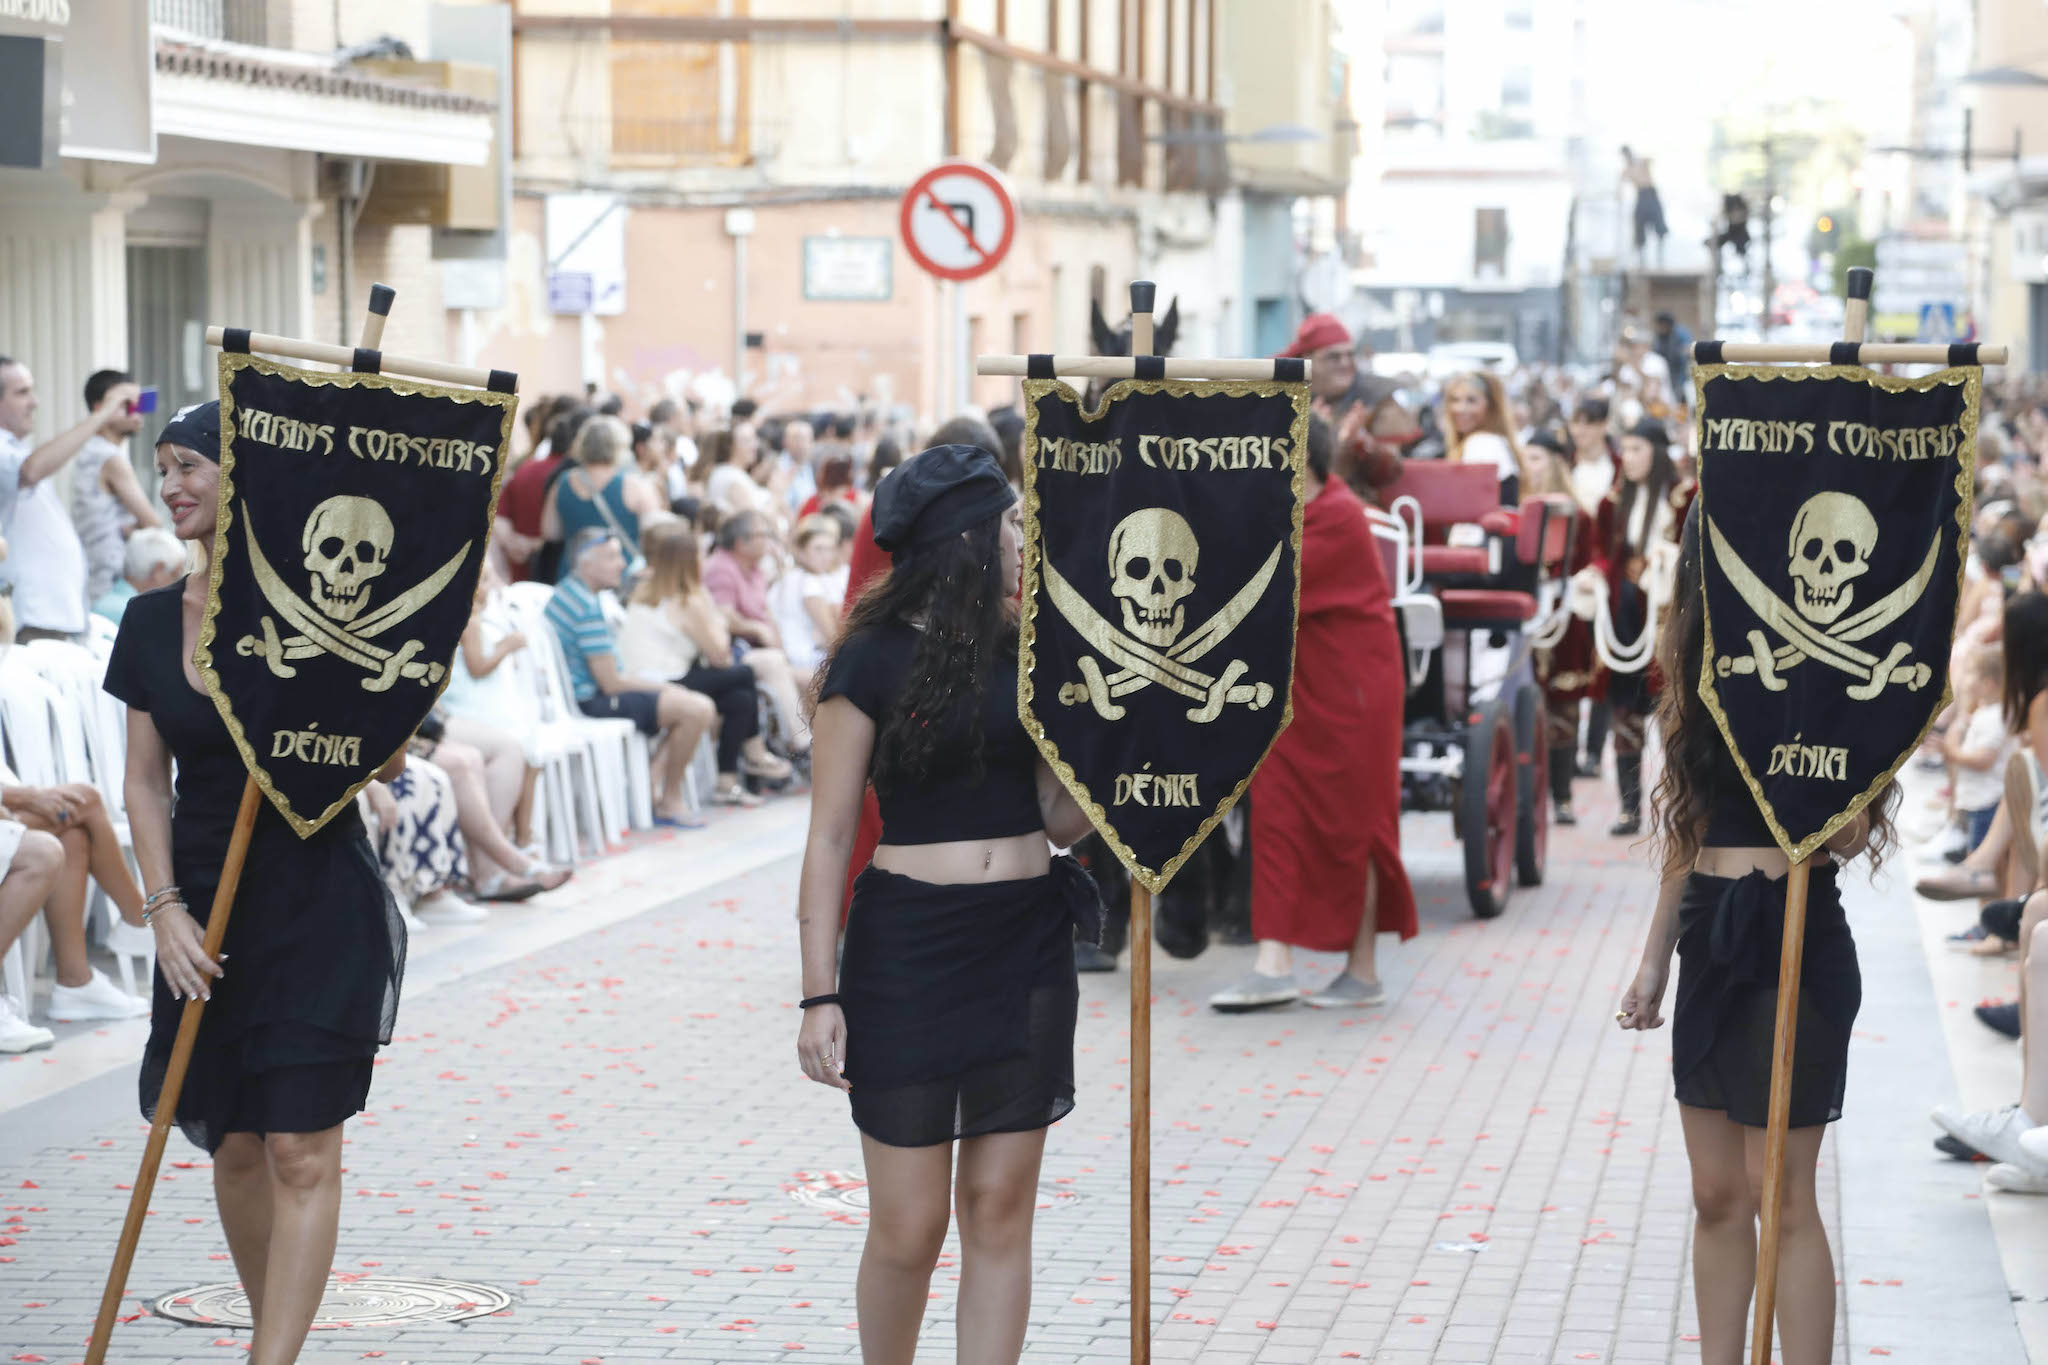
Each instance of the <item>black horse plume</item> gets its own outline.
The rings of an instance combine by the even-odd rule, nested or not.
[[[1119,328],[1111,329],[1101,310],[1099,301],[1092,301],[1090,326],[1095,354],[1105,356],[1125,356],[1131,353],[1132,323],[1128,318]],[[1154,353],[1163,356],[1172,354],[1178,326],[1178,297],[1158,320],[1154,332]]]

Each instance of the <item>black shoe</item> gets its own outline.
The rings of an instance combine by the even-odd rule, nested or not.
[[[1114,972],[1118,966],[1116,956],[1091,943],[1077,941],[1074,945],[1075,964],[1077,972]]]
[[[1185,892],[1177,894],[1168,891],[1159,897],[1153,914],[1153,936],[1158,945],[1172,957],[1183,960],[1197,958],[1210,945],[1204,907],[1196,896]]]
[[[2017,1001],[2000,1003],[1980,1004],[1974,1010],[1975,1016],[1988,1027],[2007,1038],[2017,1040],[2021,1034],[2020,1013]]]
[[[1632,837],[1641,833],[1641,823],[1639,815],[1627,815],[1615,822],[1608,831],[1609,835],[1615,837]]]
[[[1933,1140],[1936,1150],[1952,1158],[1967,1162],[1988,1161],[1992,1159],[1951,1135],[1944,1134]]]
[[[1559,826],[1575,826],[1577,822],[1573,809],[1569,803],[1561,803],[1555,806],[1552,817],[1554,823]]]

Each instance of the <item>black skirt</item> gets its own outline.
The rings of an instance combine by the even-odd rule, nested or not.
[[[1682,1104],[1724,1111],[1734,1122],[1755,1128],[1767,1125],[1786,881],[1752,872],[1738,880],[1690,874],[1679,906],[1679,981],[1673,1015],[1673,1067],[1677,1100]],[[1810,873],[1791,1093],[1791,1127],[1811,1127],[1840,1119],[1844,1100],[1850,1035],[1861,1000],[1860,969],[1831,862],[1820,861]]]
[[[857,877],[846,930],[839,991],[847,1027],[846,1076],[854,1121],[862,1133],[890,1146],[918,1147],[993,1133],[1042,1129],[1074,1108],[1073,1044],[1079,997],[1072,947],[1076,925],[1099,936],[1101,908],[1094,883],[1073,859],[1060,857],[1043,877],[981,884],[931,884],[870,866]]]

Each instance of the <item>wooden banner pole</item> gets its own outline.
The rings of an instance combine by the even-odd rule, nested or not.
[[[205,1000],[188,996],[180,1020],[123,1227],[85,1357],[85,1365],[103,1365],[128,1278],[197,1035]],[[254,776],[247,778],[204,936],[203,951],[208,959],[216,958],[222,944],[253,829],[263,796]]]
[[[1152,893],[1133,876],[1131,883],[1129,937],[1131,948],[1130,1012],[1130,1122],[1131,1190],[1130,1223],[1131,1295],[1130,1316],[1132,1365],[1150,1365],[1150,1217],[1151,1097]],[[1132,310],[1131,356],[1151,355],[1154,343],[1155,284],[1140,280],[1129,286]]]
[[[399,376],[446,384],[479,388],[488,388],[491,371],[436,361],[384,354],[380,358],[380,373],[387,376]],[[253,332],[248,339],[250,352],[347,368],[355,361],[353,348]],[[205,332],[207,345],[221,347],[227,328],[212,324]],[[381,320],[377,329],[381,335]]]
[[[1794,861],[1787,874],[1768,1113],[1753,1320],[1752,1365],[1771,1365],[1781,1232],[1785,1155],[1788,1133],[1808,891],[1812,858]],[[1864,267],[1849,270],[1844,327],[1846,341],[1861,342],[1867,326],[1873,272]]]
[[[187,998],[176,1034],[123,1227],[83,1365],[103,1365],[139,1240],[196,1039],[205,999]],[[247,777],[203,938],[203,952],[210,961],[219,957],[254,827],[264,797],[253,774]],[[363,348],[376,349],[396,293],[389,286],[375,284],[361,333]],[[211,332],[209,342],[219,345]]]

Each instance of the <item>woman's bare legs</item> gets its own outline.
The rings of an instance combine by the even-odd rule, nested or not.
[[[472,883],[486,887],[500,872],[526,868],[528,862],[508,840],[494,810],[486,781],[484,756],[468,745],[448,737],[436,746],[431,762],[443,769],[449,777],[456,801],[459,826],[467,844]]]
[[[216,1204],[237,1272],[247,1296],[256,1327],[260,1331],[273,1210],[270,1169],[263,1136],[251,1133],[227,1133],[214,1153],[213,1179]]]
[[[758,687],[768,695],[772,706],[795,747],[800,751],[808,749],[811,742],[809,722],[800,700],[800,692],[811,685],[808,673],[799,679],[786,655],[775,649],[748,649],[742,662],[754,673]]]
[[[1756,1267],[1765,1131],[1736,1124],[1720,1111],[1679,1106],[1692,1174],[1695,1207],[1694,1270],[1702,1365],[1741,1365],[1746,1358]],[[1831,1252],[1818,1208],[1815,1175],[1824,1126],[1791,1129],[1787,1136],[1776,1303],[1777,1358],[1787,1365],[1825,1365],[1832,1357],[1836,1284]]]
[[[962,1269],[957,1312],[958,1365],[1015,1365],[1023,1349],[1031,1299],[1033,1222],[1046,1129],[994,1134],[961,1141],[954,1193],[962,1248]]]
[[[249,1356],[252,1365],[293,1365],[323,1298],[336,1247],[341,1190],[340,1167],[343,1128],[338,1125],[314,1134],[270,1133],[263,1140],[269,1170],[272,1216],[263,1281],[261,1325],[254,1334]]]
[[[688,811],[683,781],[700,741],[718,717],[715,705],[709,697],[669,683],[659,689],[657,718],[664,731],[653,752],[651,762],[654,779],[654,813],[659,817],[680,818]]]
[[[1746,1360],[1756,1259],[1757,1210],[1747,1173],[1744,1130],[1720,1111],[1680,1105],[1681,1121],[1691,1172],[1695,1216],[1693,1254],[1701,1365],[1741,1365]]]
[[[31,830],[23,835],[10,863],[0,871],[0,953],[10,947],[42,908],[63,870],[65,862],[65,848],[54,835]]]
[[[1365,903],[1360,925],[1348,955],[1346,972],[1355,979],[1369,985],[1378,981],[1376,962],[1376,942],[1379,930],[1377,922],[1379,880],[1376,863],[1368,863]]]
[[[523,773],[520,792],[514,808],[509,827],[510,838],[522,849],[534,845],[533,814],[537,783],[542,771],[537,767],[527,766]]]
[[[869,1223],[857,1279],[857,1313],[863,1365],[913,1365],[933,1272],[948,1228],[952,1178],[952,1143],[910,1148],[892,1146],[861,1136],[869,1194]],[[966,1285],[963,1278],[963,1323]]]
[[[1786,1142],[1775,1317],[1778,1343],[1777,1358],[1785,1365],[1827,1365],[1832,1360],[1837,1287],[1831,1250],[1818,1205],[1816,1183],[1818,1154],[1826,1131],[1823,1124],[1789,1130]],[[1753,1199],[1761,1209],[1766,1135],[1762,1128],[1745,1128],[1744,1133],[1748,1177]]]

